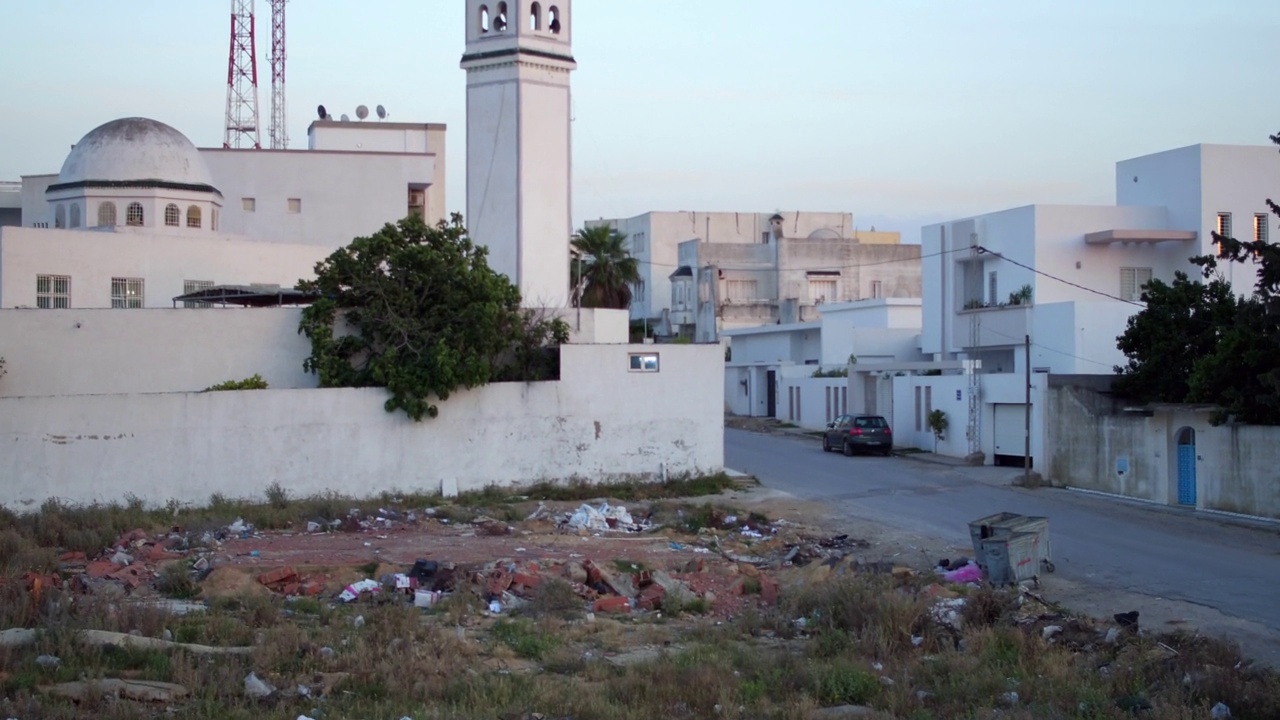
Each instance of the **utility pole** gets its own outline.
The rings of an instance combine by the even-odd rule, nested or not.
[[[1031,456],[1030,446],[1031,438],[1031,369],[1030,338],[1028,333],[1025,337],[1025,426],[1024,449],[1024,487],[1028,487],[1030,482]]]

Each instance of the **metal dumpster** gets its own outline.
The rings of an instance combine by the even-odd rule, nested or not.
[[[1041,534],[1030,532],[1016,532],[996,537],[991,537],[981,540],[987,562],[985,568],[988,580],[994,585],[1009,585],[1027,581],[1038,581],[1043,561],[1042,542]]]
[[[1052,561],[1052,549],[1049,531],[1048,517],[1024,516],[1013,513],[1004,512],[974,521],[969,524],[976,562],[981,566],[988,569],[989,576],[992,572],[988,567],[991,563],[987,557],[987,540],[1006,537],[1017,534],[1030,534],[1037,537],[1031,546],[1036,553],[1033,576],[1038,576],[1041,570],[1052,573],[1056,568]]]

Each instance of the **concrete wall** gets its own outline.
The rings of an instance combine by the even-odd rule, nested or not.
[[[299,279],[313,277],[315,264],[330,252],[314,245],[266,243],[218,233],[207,233],[205,237],[165,235],[159,228],[154,233],[18,228],[0,228],[0,308],[36,307],[36,276],[42,274],[71,276],[70,303],[73,308],[111,308],[112,277],[144,279],[144,306],[150,308],[173,308],[172,298],[183,294],[185,280],[211,281],[217,284],[275,284],[292,288]]]
[[[355,238],[373,234],[389,223],[407,217],[409,186],[430,187],[425,217],[431,224],[447,216],[443,193],[444,181],[443,170],[434,154],[416,153],[244,150],[206,148],[199,150],[223,196],[219,228],[226,233],[242,234],[258,241],[315,245],[329,252],[350,243]],[[289,199],[301,200],[300,212],[290,212]],[[252,210],[246,208],[246,199],[252,199]]]
[[[494,384],[450,396],[436,419],[416,423],[383,409],[384,389],[297,390],[0,398],[0,504],[29,511],[51,496],[78,503],[119,501],[130,492],[158,506],[171,499],[189,503],[206,503],[211,493],[262,499],[264,488],[277,481],[297,497],[332,491],[364,496],[386,491],[438,491],[444,479],[454,479],[463,492],[492,483],[516,484],[581,477],[598,480],[633,475],[660,477],[660,473],[715,472],[723,467],[722,358],[718,346],[580,346],[562,347],[562,382]],[[659,373],[630,372],[629,353],[660,353]]]
[[[0,310],[0,356],[6,359],[6,374],[0,378],[0,397],[98,394],[195,392],[220,382],[260,375],[274,388],[315,388],[316,377],[303,371],[302,363],[310,353],[309,340],[298,332],[300,308],[220,309],[214,308],[201,310],[161,309],[127,312],[116,310]]]
[[[77,310],[0,310],[0,357],[5,357],[7,373],[0,378],[0,397],[63,395],[194,392],[227,380],[240,380],[259,373],[272,388],[315,388],[318,380],[302,368],[310,352],[310,342],[298,330],[302,309],[295,308],[266,308],[152,309],[130,312],[99,309]],[[558,309],[545,311],[548,316],[559,316],[570,325],[570,343],[623,345],[629,343],[626,311],[595,309]]]
[[[1123,404],[1089,388],[1054,383],[1045,400],[1051,417],[1046,477],[1055,484],[1106,492],[1169,505],[1178,504],[1177,437],[1185,427],[1194,430],[1196,453],[1196,507],[1263,517],[1280,518],[1280,486],[1275,481],[1275,468],[1280,462],[1280,427],[1227,425],[1215,427],[1209,423],[1209,411],[1177,406],[1157,410],[1149,416],[1123,412]]]
[[[1048,368],[1052,374],[1109,374],[1127,361],[1117,346],[1117,339],[1125,331],[1128,319],[1141,308],[1130,304],[1113,301],[1100,300],[1060,303],[1036,304],[1031,308],[1030,333],[1032,338],[1031,363],[1033,368]],[[1017,371],[1021,372],[1023,354],[1019,351],[1014,353],[1018,360]]]
[[[847,379],[842,377],[822,378],[811,377],[812,368],[796,367],[781,372],[780,387],[777,417],[807,429],[821,429],[840,415],[849,412],[849,396]]]
[[[22,223],[24,227],[53,227],[54,219],[54,212],[52,207],[45,199],[45,193],[50,184],[57,183],[58,173],[50,174],[26,175],[21,178],[21,193]]]

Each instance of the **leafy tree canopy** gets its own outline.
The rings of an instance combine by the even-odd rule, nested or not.
[[[1125,333],[1118,338],[1118,347],[1129,359],[1125,367],[1119,367],[1115,391],[1122,396],[1146,402],[1186,402],[1216,404],[1222,409],[1211,418],[1215,424],[1233,418],[1246,423],[1280,425],[1280,246],[1264,240],[1244,241],[1214,233],[1217,255],[1190,258],[1200,268],[1204,282],[1191,281],[1185,273],[1177,273],[1171,286],[1155,279],[1144,290],[1145,309],[1129,319]],[[1252,295],[1239,298],[1217,269],[1219,261],[1239,263],[1258,272]],[[1280,205],[1269,199],[1266,203],[1274,215],[1280,216]],[[1280,145],[1280,135],[1270,137],[1273,143]]]
[[[624,243],[626,234],[604,225],[580,229],[570,243],[574,254],[570,267],[571,281],[575,288],[581,287],[579,306],[593,308],[629,309],[632,301],[632,287],[642,283],[638,261],[628,253]]]
[[[543,319],[536,312],[521,308],[518,288],[486,264],[487,249],[473,245],[459,215],[455,215],[431,228],[416,214],[336,251],[316,266],[316,279],[299,281],[298,289],[319,294],[321,299],[304,309],[299,331],[310,339],[312,350],[303,367],[319,377],[320,387],[386,387],[391,395],[384,406],[388,412],[402,410],[415,421],[438,415],[437,401],[444,401],[459,388],[472,388],[493,381],[550,379],[558,373],[558,355],[553,346],[567,341],[568,328],[564,321]]]

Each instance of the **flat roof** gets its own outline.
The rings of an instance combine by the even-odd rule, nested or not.
[[[443,123],[405,123],[380,121],[375,119],[359,120],[351,120],[344,122],[340,120],[317,120],[312,121],[308,128],[308,134],[317,127],[326,128],[374,128],[386,130],[447,130],[447,125]]]
[[[732,337],[737,336],[760,335],[764,334],[789,332],[803,330],[821,329],[821,321],[812,321],[809,322],[767,325],[757,327],[741,328],[720,331],[720,334]]]

